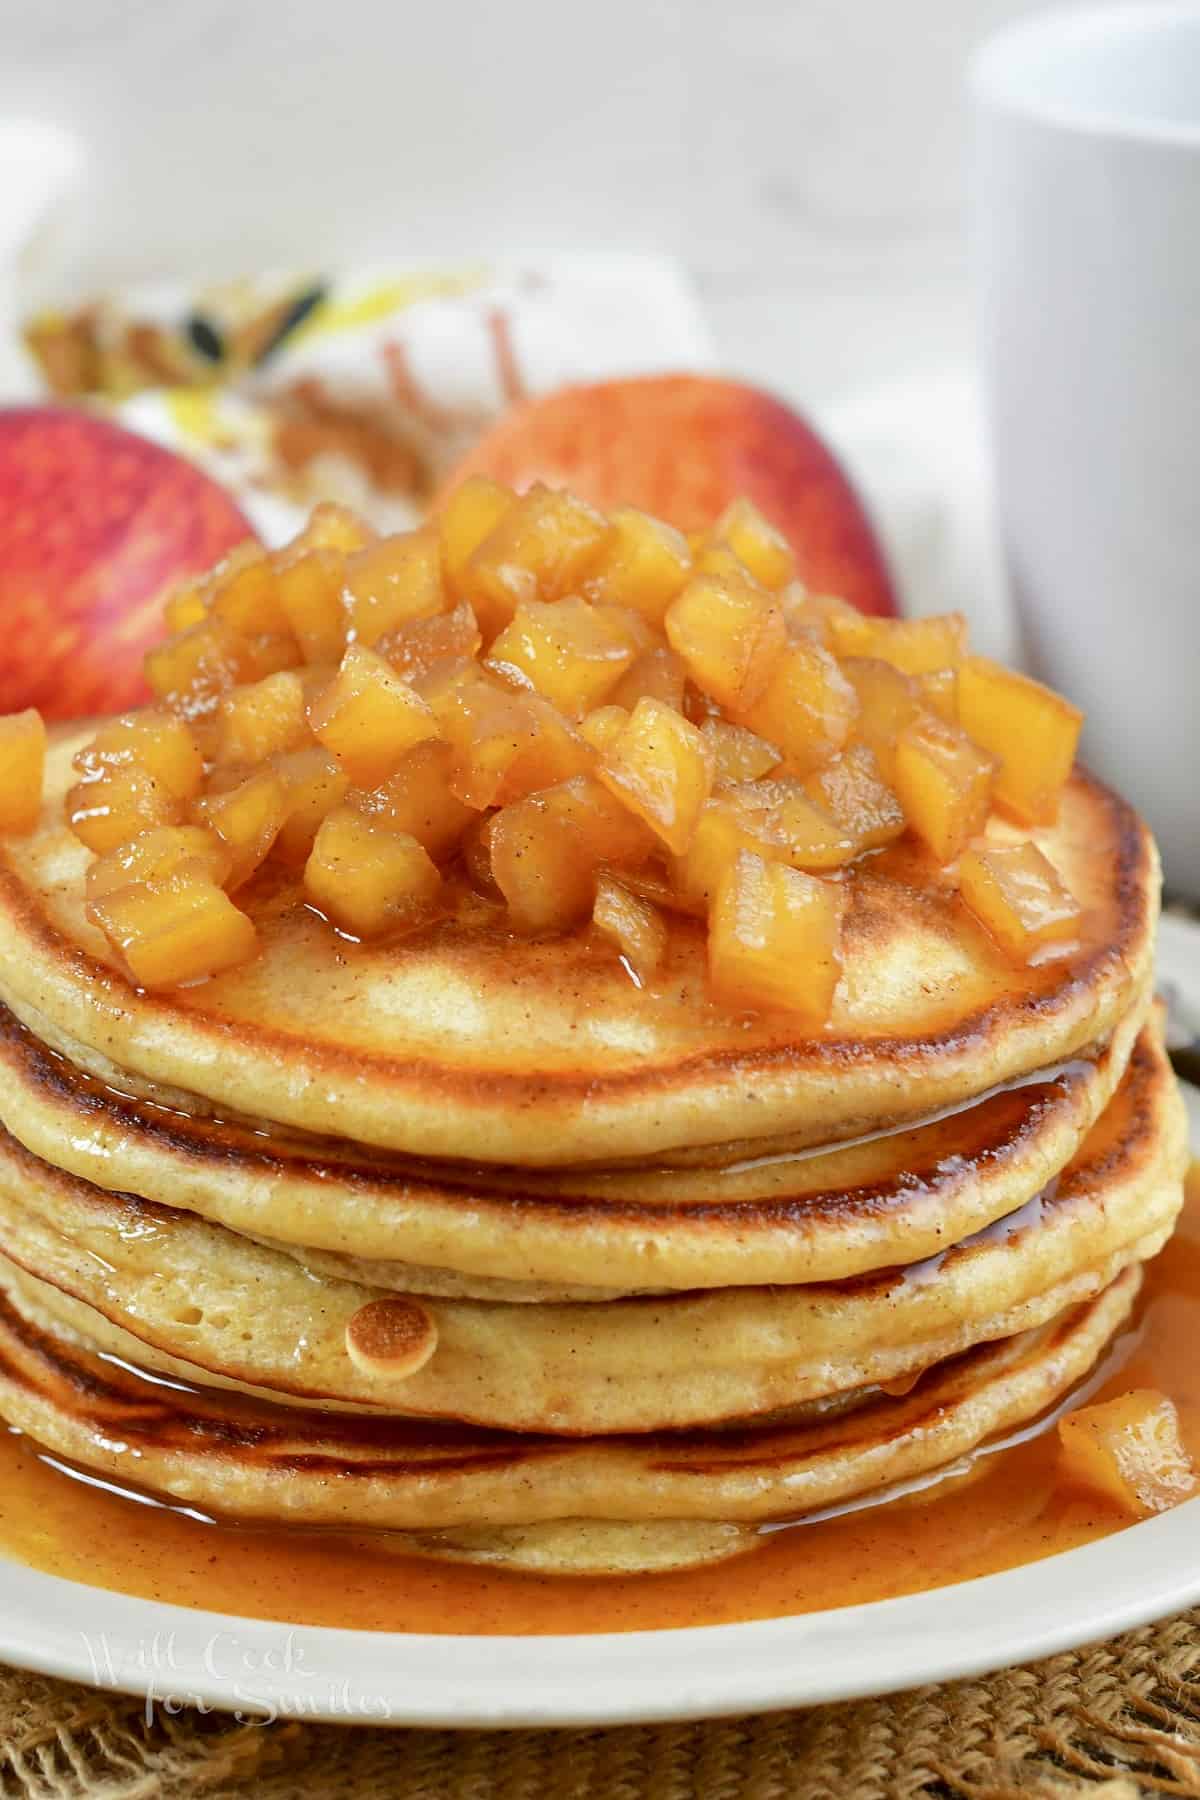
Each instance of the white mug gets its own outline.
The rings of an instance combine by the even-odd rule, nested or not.
[[[974,242],[1000,521],[1029,666],[1087,710],[1083,758],[1146,813],[1162,845],[1168,886],[1200,898],[1200,5],[1140,6],[1043,14],[1000,33],[977,51],[971,67]]]

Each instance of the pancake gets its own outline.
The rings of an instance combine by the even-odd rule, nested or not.
[[[511,1305],[427,1299],[415,1311],[431,1328],[430,1345],[414,1372],[362,1365],[347,1353],[347,1335],[365,1308],[406,1306],[377,1288],[310,1274],[292,1258],[186,1214],[97,1188],[49,1168],[10,1140],[0,1139],[0,1268],[37,1313],[107,1352],[187,1382],[227,1384],[280,1400],[458,1419],[514,1431],[595,1434],[675,1429],[764,1413],[871,1384],[896,1383],[975,1344],[1028,1330],[1090,1297],[1162,1246],[1178,1214],[1187,1155],[1187,1118],[1155,1024],[1143,1031],[1119,1091],[1069,1166],[1020,1210],[925,1262],[840,1283],[739,1289],[592,1305]]]
[[[1074,1154],[1119,1084],[1149,1003],[1139,992],[1105,1044],[941,1118],[834,1150],[761,1156],[729,1166],[554,1172],[420,1164],[332,1139],[320,1140],[163,1108],[117,1091],[65,1062],[0,1008],[0,1120],[29,1150],[86,1181],[196,1213],[239,1233],[294,1250],[310,1268],[343,1281],[409,1292],[513,1301],[609,1300],[622,1293],[837,1280],[925,1258],[1018,1209],[1048,1184]],[[580,1282],[585,1271],[610,1285]]]
[[[1076,1387],[1129,1316],[1142,1276],[1132,1266],[1099,1296],[1031,1332],[971,1351],[929,1370],[903,1398],[866,1390],[851,1404],[733,1428],[581,1440],[503,1433],[475,1427],[281,1407],[216,1390],[198,1391],[141,1374],[24,1318],[12,1294],[0,1299],[0,1414],[40,1446],[88,1471],[224,1517],[349,1528],[439,1531],[573,1520],[696,1520],[740,1524],[793,1517],[944,1468],[999,1434],[1034,1420]]]
[[[348,943],[302,906],[292,877],[268,873],[238,895],[258,927],[263,953],[253,962],[192,988],[154,996],[130,985],[82,908],[86,853],[61,820],[72,755],[87,732],[57,734],[48,761],[43,819],[33,835],[0,844],[0,998],[48,1044],[106,1081],[147,1085],[161,1100],[181,1091],[216,1109],[421,1156],[538,1167],[650,1157],[683,1147],[788,1136],[792,1144],[824,1143],[915,1119],[1103,1041],[1143,989],[1150,969],[1158,880],[1155,850],[1146,829],[1122,800],[1080,772],[1067,784],[1057,825],[1033,832],[1085,912],[1080,942],[1036,966],[1015,968],[960,903],[945,873],[906,843],[858,862],[847,873],[842,977],[826,1029],[806,1036],[788,1015],[727,1013],[707,999],[703,928],[673,915],[666,962],[644,989],[588,931],[550,940],[514,937],[489,903],[461,891],[446,917],[390,943]],[[988,834],[1006,840],[1025,836],[993,821]]]

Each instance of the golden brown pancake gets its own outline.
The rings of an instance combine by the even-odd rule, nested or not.
[[[1187,1119],[1155,1023],[1144,1030],[1121,1087],[1071,1165],[1015,1213],[923,1263],[838,1283],[735,1289],[657,1299],[535,1306],[411,1298],[305,1272],[296,1260],[187,1214],[103,1190],[49,1168],[8,1139],[0,1139],[0,1271],[41,1317],[118,1357],[187,1382],[228,1384],[278,1400],[461,1419],[517,1431],[588,1434],[674,1429],[764,1413],[872,1384],[896,1383],[976,1344],[1033,1328],[1097,1292],[1162,1246],[1179,1212],[1187,1153]]]
[[[32,1151],[84,1179],[202,1215],[242,1234],[291,1249],[311,1268],[345,1282],[403,1291],[521,1301],[605,1301],[625,1292],[836,1280],[929,1256],[1023,1206],[1074,1154],[1119,1083],[1147,1008],[1140,997],[1102,1048],[926,1125],[882,1134],[835,1151],[762,1156],[731,1166],[551,1173],[417,1164],[335,1140],[320,1140],[172,1111],[116,1092],[47,1050],[0,1008],[0,1120]]]
[[[390,943],[350,944],[300,905],[292,881],[270,874],[238,896],[258,925],[263,953],[251,963],[193,988],[154,996],[131,987],[83,910],[84,851],[61,820],[72,755],[85,733],[59,735],[49,756],[43,821],[33,836],[0,844],[0,997],[46,1042],[103,1079],[197,1097],[210,1107],[417,1155],[534,1167],[648,1158],[683,1147],[788,1136],[795,1143],[824,1143],[916,1118],[1076,1053],[1108,1035],[1144,987],[1150,969],[1158,880],[1153,842],[1130,807],[1078,772],[1065,789],[1058,824],[1033,833],[1085,911],[1080,943],[1038,966],[1015,968],[962,906],[944,873],[913,849],[897,846],[848,870],[843,975],[826,1029],[805,1035],[787,1015],[729,1013],[708,1000],[702,929],[675,916],[664,968],[644,990],[631,984],[618,958],[587,931],[547,940],[514,937],[488,903],[462,892],[454,914]],[[993,821],[993,837],[1015,835]]]
[[[795,1516],[945,1467],[995,1436],[1036,1418],[1080,1382],[1129,1315],[1142,1277],[1132,1266],[1098,1296],[1034,1331],[973,1350],[928,1370],[902,1398],[868,1390],[832,1407],[818,1404],[789,1417],[717,1429],[578,1439],[489,1431],[480,1427],[282,1407],[228,1392],[200,1391],[140,1373],[25,1318],[12,1293],[0,1300],[0,1413],[36,1443],[87,1470],[214,1513],[245,1519],[371,1529],[440,1531],[573,1520],[698,1520],[738,1524]]]

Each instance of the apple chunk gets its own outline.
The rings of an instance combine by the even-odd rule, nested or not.
[[[791,1011],[811,1029],[819,1029],[827,1019],[841,968],[839,942],[846,897],[840,885],[741,850],[719,882],[709,928],[709,972],[715,995],[731,1008]]]
[[[960,892],[965,903],[1011,957],[1023,962],[1046,944],[1074,937],[1079,929],[1080,908],[1051,863],[1037,845],[1029,843],[968,846],[959,861]]]

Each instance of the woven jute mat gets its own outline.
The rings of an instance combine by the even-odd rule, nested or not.
[[[0,1795],[5,1800],[162,1800],[194,1795],[273,1800],[631,1800],[1055,1800],[1134,1800],[1147,1795],[1200,1796],[1200,1609],[1105,1644],[983,1679],[925,1687],[910,1694],[806,1711],[682,1725],[595,1730],[457,1733],[289,1723],[245,1724],[221,1714],[148,1717],[141,1701],[0,1668]]]

